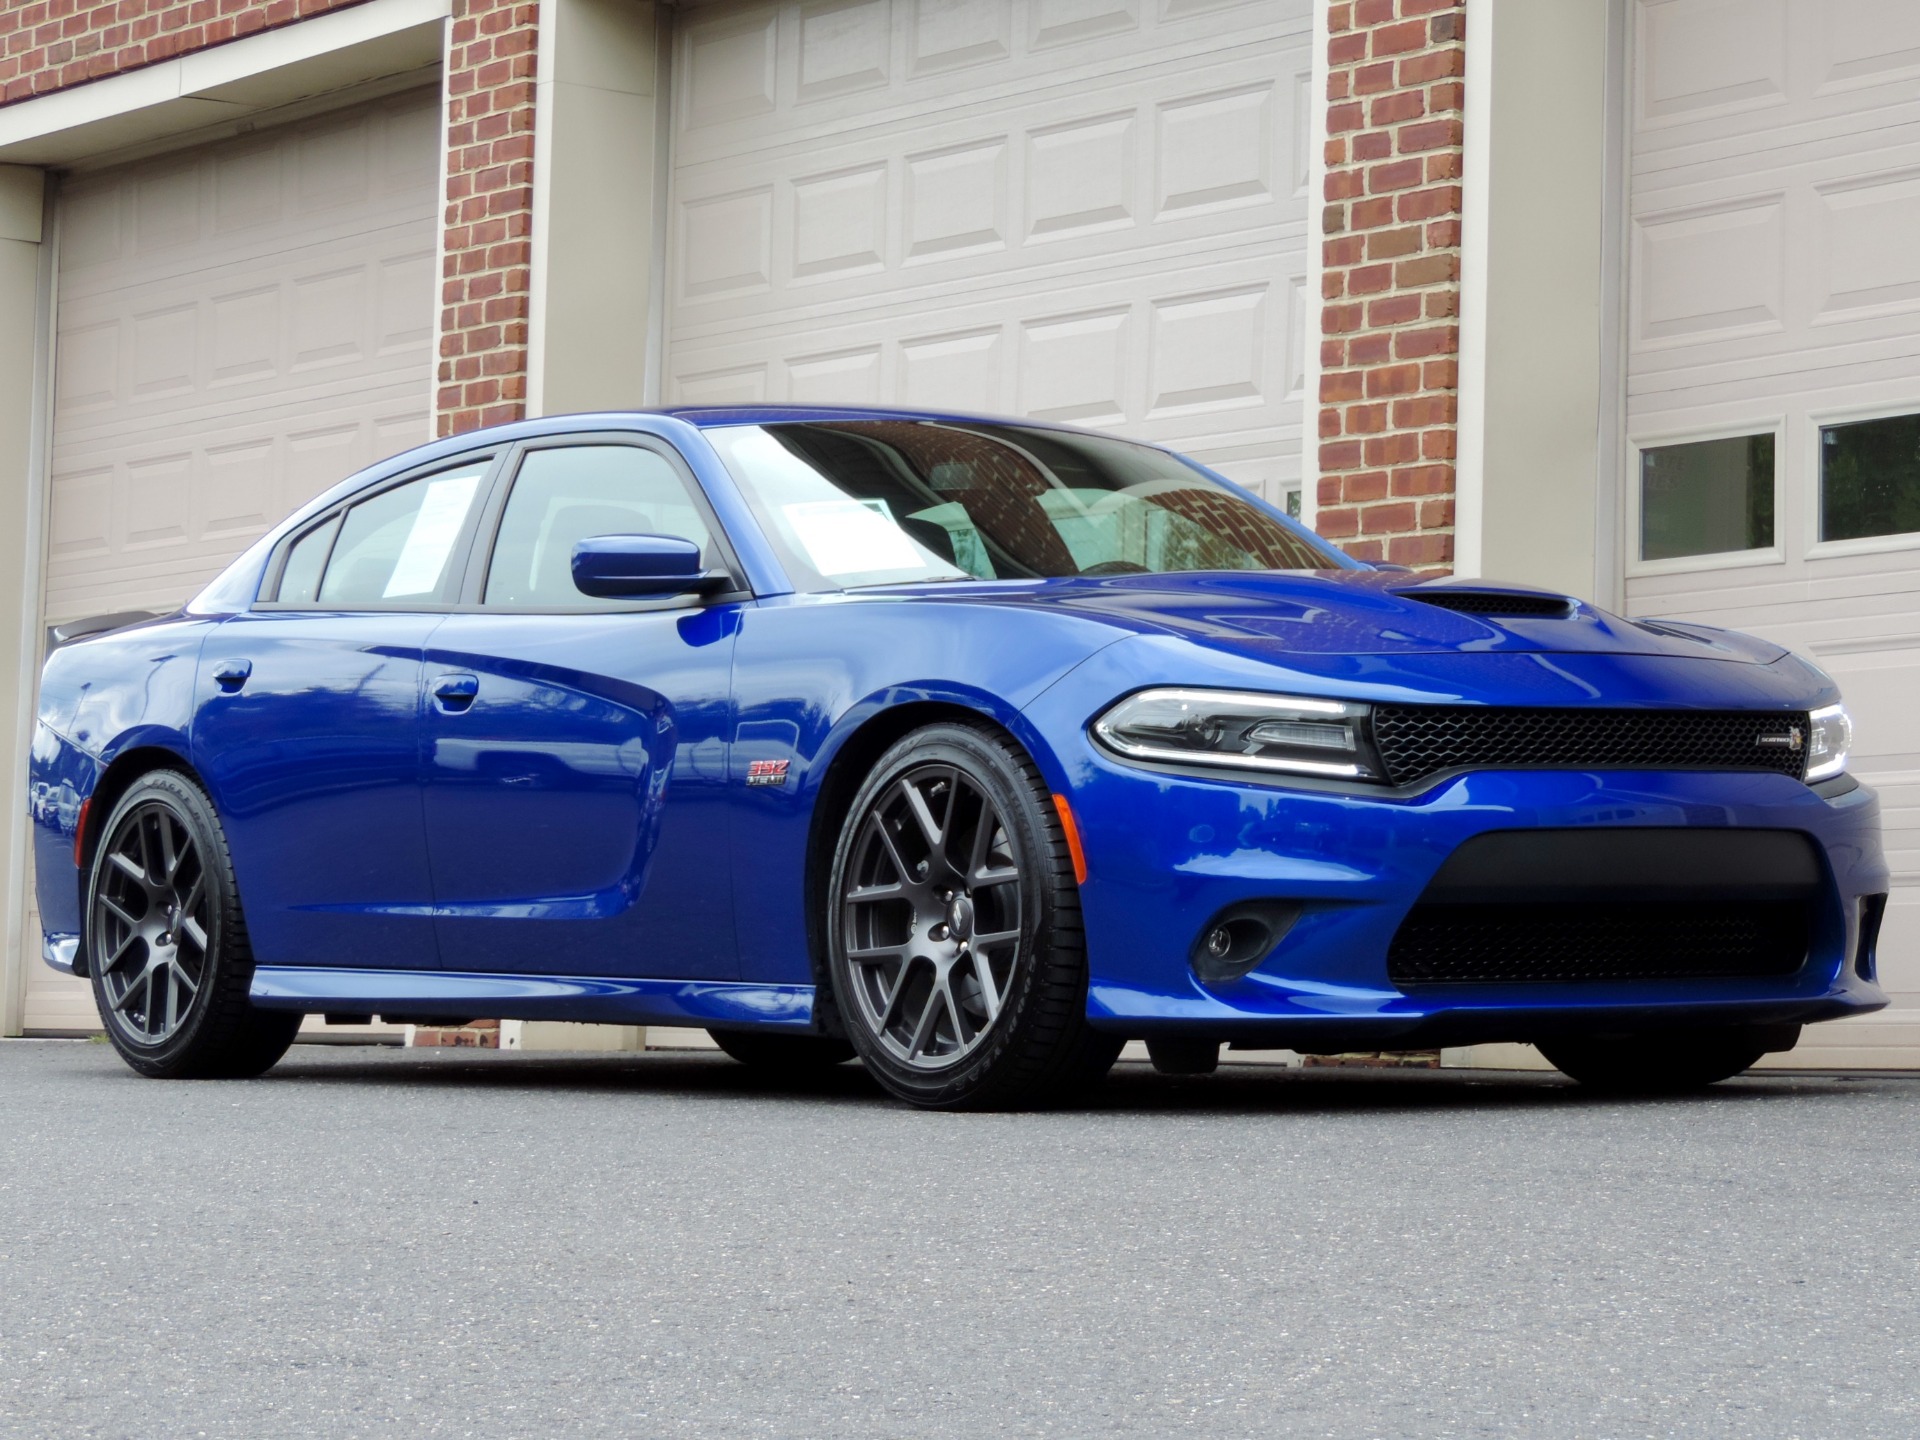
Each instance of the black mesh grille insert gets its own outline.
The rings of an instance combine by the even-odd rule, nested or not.
[[[1395,935],[1388,956],[1389,979],[1396,985],[1535,983],[1552,984],[1783,976],[1799,970],[1809,950],[1809,906],[1803,901],[1692,901],[1628,903],[1421,904],[1416,906]]]
[[[1437,590],[1427,594],[1418,590],[1394,591],[1400,597],[1463,613],[1494,615],[1567,617],[1573,612],[1573,602],[1561,597],[1477,591]]]
[[[1806,712],[1627,710],[1580,710],[1383,704],[1373,709],[1373,735],[1390,784],[1409,784],[1442,771],[1464,768],[1719,770],[1772,772],[1801,777],[1805,767]]]

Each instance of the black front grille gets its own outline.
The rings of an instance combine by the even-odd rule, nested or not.
[[[1390,784],[1409,784],[1443,771],[1471,768],[1706,770],[1757,771],[1802,776],[1808,721],[1806,712],[1631,710],[1584,710],[1385,704],[1373,708],[1373,737]]]
[[[1809,950],[1810,912],[1805,901],[1690,901],[1625,903],[1604,902],[1417,905],[1398,930],[1388,953],[1389,979],[1396,985],[1539,983],[1544,984],[1779,977],[1799,970]]]
[[[1400,597],[1462,613],[1492,615],[1554,617],[1564,618],[1573,614],[1574,602],[1566,598],[1543,595],[1441,589],[1430,592],[1415,590],[1395,591]]]

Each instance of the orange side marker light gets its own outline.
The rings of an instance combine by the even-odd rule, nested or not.
[[[74,861],[77,869],[84,867],[84,850],[86,835],[86,826],[91,803],[91,796],[81,802],[77,814],[74,835]]]
[[[1052,798],[1064,831],[1077,884],[1085,885],[1088,874],[1087,865],[1076,820],[1065,795],[1054,794]]]

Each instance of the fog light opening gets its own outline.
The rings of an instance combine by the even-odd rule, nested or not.
[[[1296,901],[1256,901],[1233,906],[1215,915],[1197,934],[1190,955],[1191,968],[1203,985],[1217,985],[1240,980],[1266,959],[1299,919],[1303,907]]]

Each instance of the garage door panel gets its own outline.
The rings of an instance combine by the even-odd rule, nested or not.
[[[1202,261],[1154,278],[1155,291],[1134,271],[1073,288],[1074,308],[1060,311],[1058,289],[1003,287],[968,304],[948,304],[933,317],[888,310],[828,327],[806,320],[765,325],[746,334],[687,336],[672,351],[675,400],[879,401],[981,409],[1098,425],[1124,425],[1132,433],[1176,442],[1204,432],[1299,431],[1304,285],[1297,275],[1274,279],[1271,256],[1233,262]]]
[[[1110,77],[1106,85],[995,108],[964,130],[946,113],[802,146],[678,166],[676,174],[676,243],[672,274],[676,329],[763,320],[768,296],[822,306],[899,303],[1032,268],[1140,263],[1148,246],[1174,254],[1215,238],[1243,243],[1257,230],[1294,251],[1304,246],[1305,204],[1281,160],[1295,141],[1271,55],[1224,61],[1217,56],[1155,71],[1153,99],[1143,99],[1137,73]]]
[[[1304,401],[1310,6],[1303,0],[1222,6],[1155,0],[1023,0],[1011,5],[933,0],[787,4],[710,4],[683,13],[677,48],[666,396],[679,402],[874,402],[998,412],[1117,428],[1193,450],[1275,498],[1298,487]]]
[[[422,242],[417,225],[364,231],[352,243],[371,255],[342,257],[340,242],[251,256],[198,277],[166,274],[92,295],[62,296],[58,417],[68,434],[98,422],[126,424],[144,414],[177,414],[181,397],[211,410],[260,395],[285,395],[289,376],[301,371],[324,383],[328,367],[349,366],[353,378],[383,370],[418,378],[419,350],[428,343],[431,320],[433,246]]]
[[[735,156],[792,140],[796,123],[834,129],[869,127],[883,132],[942,107],[1017,103],[1040,89],[1078,85],[1123,63],[1155,64],[1234,44],[1259,44],[1278,36],[1296,36],[1300,50],[1286,78],[1304,96],[1312,70],[1305,49],[1310,22],[1308,7],[1288,0],[1234,0],[1194,3],[1166,0],[861,0],[851,4],[739,4],[732,0],[682,6],[675,51],[675,152],[682,163]]]
[[[1837,420],[1920,411],[1920,262],[1913,241],[1920,199],[1920,9],[1883,0],[1639,0],[1635,7],[1637,108],[1631,165],[1628,435],[1642,445],[1706,435],[1779,432],[1774,539],[1784,559],[1628,576],[1629,612],[1690,618],[1755,632],[1808,652],[1837,678],[1857,722],[1855,773],[1881,792],[1887,856],[1895,880],[1881,945],[1882,973],[1895,1005],[1884,1015],[1814,1029],[1791,1062],[1920,1066],[1920,737],[1920,537],[1884,537],[1836,553],[1819,546],[1820,425]]]

